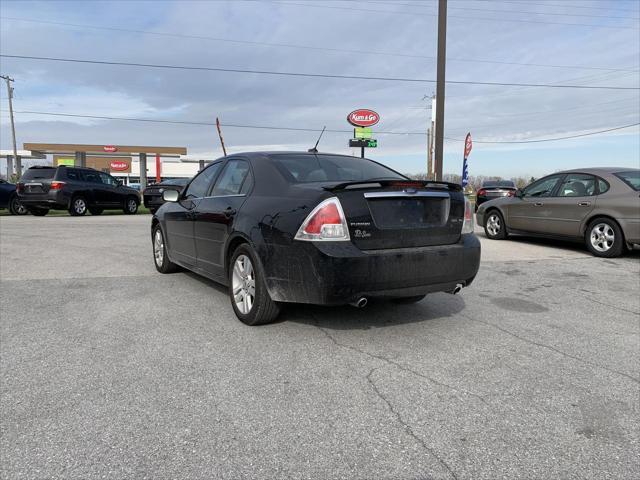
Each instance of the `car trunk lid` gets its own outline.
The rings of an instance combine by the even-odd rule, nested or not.
[[[459,185],[440,182],[386,181],[344,183],[325,187],[339,198],[346,216],[352,242],[363,250],[391,249],[453,244],[459,240],[464,219],[464,196]]]

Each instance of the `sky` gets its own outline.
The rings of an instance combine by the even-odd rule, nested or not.
[[[470,131],[475,142],[469,160],[471,175],[539,176],[566,168],[594,166],[640,167],[640,130],[636,127],[560,141],[535,143],[483,143],[547,139],[581,134],[640,123],[640,1],[632,0],[448,0],[446,80],[457,81],[625,87],[621,90],[446,84],[444,173],[461,173],[464,135]],[[436,83],[300,77],[57,62],[1,57],[0,72],[15,79],[14,105],[18,148],[25,142],[118,144],[186,146],[190,156],[215,159],[223,154],[214,127],[206,125],[180,125],[25,114],[29,111],[211,123],[219,116],[223,124],[258,125],[315,129],[310,132],[222,127],[229,152],[260,150],[305,150],[313,146],[322,127],[346,131],[324,134],[319,150],[347,154],[359,154],[348,147],[347,113],[357,108],[372,108],[382,117],[374,131],[379,147],[367,150],[367,156],[408,174],[426,172],[426,128],[431,121],[430,100]],[[432,0],[276,1],[1,1],[0,6],[0,54],[318,74],[425,79],[436,79],[437,27],[437,2]],[[0,90],[0,149],[12,148],[5,89]]]

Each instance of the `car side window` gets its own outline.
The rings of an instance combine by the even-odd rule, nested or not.
[[[236,195],[245,193],[249,190],[243,188],[245,181],[249,176],[249,166],[247,162],[243,160],[230,160],[227,164],[214,187],[212,195],[215,196]]]
[[[198,198],[205,197],[210,188],[212,183],[215,179],[222,163],[218,162],[209,166],[200,172],[191,182],[188,186],[185,192],[185,198]]]
[[[80,172],[77,170],[66,169],[66,176],[68,180],[80,181],[82,180]]]
[[[548,177],[543,178],[535,182],[526,188],[524,192],[524,197],[534,197],[538,198],[543,197],[547,197],[551,196],[561,177],[561,175],[553,175]]]
[[[596,179],[594,176],[586,174],[575,174],[571,173],[566,175],[560,186],[558,193],[558,197],[582,197],[595,195],[596,189]]]
[[[108,185],[115,186],[118,184],[117,183],[114,178],[107,174],[100,171],[99,175],[102,183]]]
[[[598,183],[598,194],[602,194],[607,192],[609,189],[610,188],[608,183],[602,179],[600,178],[597,179]]]
[[[93,183],[101,184],[103,182],[102,181],[98,173],[98,172],[88,170],[83,172],[84,179],[88,182]]]

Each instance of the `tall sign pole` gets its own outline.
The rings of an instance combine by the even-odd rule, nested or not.
[[[436,107],[435,132],[435,179],[439,181],[442,180],[443,172],[443,151],[444,129],[445,88],[446,45],[447,2],[447,0],[439,0],[438,19],[438,42],[437,65]]]
[[[7,88],[10,119],[12,133],[13,147],[13,160],[18,168],[17,169],[17,175],[19,179],[22,173],[21,171],[20,162],[17,155],[17,149],[15,129],[13,109],[12,103],[13,93],[13,88],[10,83],[15,81],[8,76],[0,76],[0,78],[4,79],[6,83]],[[8,177],[10,177],[10,173],[8,171]],[[7,179],[10,181],[10,178]]]

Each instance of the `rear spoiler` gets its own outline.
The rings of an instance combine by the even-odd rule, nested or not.
[[[379,188],[385,187],[408,188],[431,189],[445,190],[457,192],[462,191],[462,186],[454,183],[437,181],[408,180],[397,180],[379,180],[357,181],[346,182],[329,185],[322,187],[326,190],[333,192],[347,189],[370,188]]]

